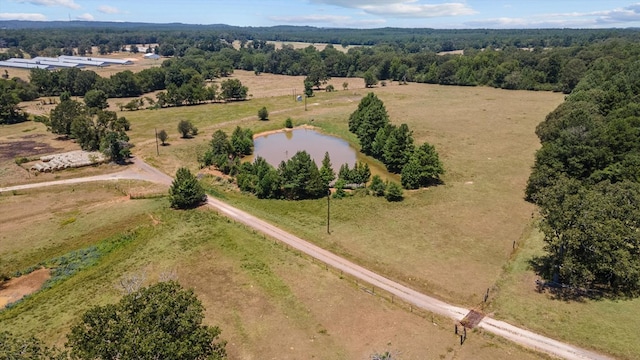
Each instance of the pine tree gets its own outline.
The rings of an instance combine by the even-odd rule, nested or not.
[[[199,183],[195,176],[186,167],[182,167],[177,170],[175,178],[169,190],[171,206],[180,209],[192,208],[198,206],[205,200],[206,196],[204,190]]]

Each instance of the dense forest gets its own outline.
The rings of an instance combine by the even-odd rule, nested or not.
[[[540,207],[547,254],[531,261],[536,271],[552,285],[576,291],[612,296],[636,296],[640,294],[640,104],[640,46],[638,29],[573,30],[567,29],[532,30],[324,29],[303,27],[243,28],[220,25],[205,26],[136,24],[65,23],[0,22],[0,46],[8,48],[3,57],[86,53],[94,47],[101,53],[121,51],[126,44],[154,44],[151,50],[167,58],[161,66],[135,74],[125,71],[104,79],[89,70],[32,71],[30,83],[17,79],[0,79],[0,122],[10,123],[25,120],[27,116],[18,109],[18,102],[45,95],[101,93],[109,97],[139,96],[150,91],[163,90],[157,99],[162,107],[196,104],[209,100],[242,98],[246,93],[241,84],[231,83],[219,93],[207,85],[207,80],[230,75],[235,68],[262,73],[307,76],[307,83],[319,87],[330,77],[364,77],[370,85],[385,81],[418,82],[448,85],[483,86],[511,89],[560,91],[568,95],[566,100],[539,125],[536,132],[542,144],[526,188],[525,198]],[[408,156],[399,160],[389,151],[365,147],[374,144],[379,131],[366,132],[351,123],[365,150],[388,161],[392,169],[411,162]],[[259,166],[246,170],[246,188],[269,194],[286,188],[258,186],[255,180],[264,169]],[[312,46],[301,49],[288,46],[278,49],[269,40],[331,43],[321,51]],[[326,185],[319,182],[308,194],[287,193],[291,198],[319,196]],[[408,129],[384,127],[379,136],[411,134]],[[416,179],[415,184],[433,182],[435,178]],[[443,54],[439,51],[463,50],[463,54]],[[422,157],[427,159],[430,149],[426,146]]]

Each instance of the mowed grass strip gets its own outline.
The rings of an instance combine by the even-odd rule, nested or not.
[[[136,200],[149,203],[155,207],[148,213],[153,222],[139,222],[135,230],[118,225],[125,232],[95,241],[99,243],[124,234],[133,238],[101,258],[100,262],[0,313],[0,323],[4,329],[23,336],[36,334],[51,344],[62,345],[70,328],[89,307],[116,302],[122,295],[118,289],[120,279],[133,275],[144,276],[146,284],[153,283],[167,274],[174,274],[183,285],[194,289],[207,309],[205,323],[220,326],[231,358],[305,358],[340,359],[365,358],[374,352],[390,350],[415,358],[508,359],[513,356],[524,359],[537,359],[539,355],[483,333],[473,334],[462,348],[452,333],[450,321],[437,318],[427,319],[407,311],[402,307],[362,291],[352,283],[278,244],[228,220],[207,209],[180,211],[169,209],[165,199]],[[86,212],[86,205],[78,208],[79,214]]]

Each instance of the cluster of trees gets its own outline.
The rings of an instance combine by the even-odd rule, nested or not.
[[[543,145],[536,154],[536,160],[526,188],[526,198],[540,206],[543,219],[541,227],[545,235],[546,255],[536,259],[536,266],[540,274],[547,279],[580,288],[597,289],[615,295],[640,296],[640,107],[637,102],[640,80],[640,46],[625,44],[610,44],[612,56],[595,60],[564,103],[546,117],[545,121],[538,125],[536,132]],[[625,51],[623,57],[618,47],[623,45]]]
[[[30,74],[30,87],[23,86],[19,89],[28,94],[18,94],[21,100],[30,100],[39,96],[58,96],[66,91],[73,96],[84,96],[91,91],[100,91],[110,98],[135,97],[150,92],[161,90],[167,90],[156,95],[160,106],[179,106],[185,104],[197,104],[205,101],[224,100],[242,100],[246,98],[248,89],[236,79],[229,79],[222,82],[219,94],[217,84],[208,85],[207,81],[221,75],[220,71],[195,65],[198,61],[185,59],[171,59],[164,62],[162,66],[146,69],[136,73],[127,70],[113,74],[108,78],[102,78],[93,71],[74,68],[51,71],[40,69],[31,69]],[[222,74],[226,76],[230,73],[226,71]]]
[[[75,139],[83,150],[91,151],[100,150],[113,161],[121,162],[130,156],[129,138],[126,133],[130,127],[129,121],[124,117],[118,117],[115,112],[103,110],[99,107],[91,107],[87,104],[93,104],[91,98],[85,100],[89,102],[85,104],[71,99],[69,95],[66,93],[61,96],[61,101],[55,108],[51,110],[50,117],[47,121],[47,126],[52,133]]]
[[[230,137],[223,131],[219,130],[214,133],[208,150],[199,159],[201,166],[214,166],[222,172],[235,177],[238,187],[243,191],[250,192],[262,199],[285,199],[294,200],[319,198],[326,195],[332,185],[336,190],[334,197],[341,197],[346,195],[344,189],[365,187],[371,176],[371,172],[367,164],[358,162],[351,169],[347,163],[342,165],[337,175],[332,166],[329,154],[326,152],[320,168],[306,151],[299,151],[289,159],[281,162],[277,168],[267,163],[265,159],[258,156],[253,163],[239,161],[243,157],[253,153],[253,135],[251,131],[237,126]],[[386,196],[388,188],[391,193],[390,201],[402,200],[402,192],[397,183],[389,184],[382,182],[379,177],[374,177],[371,189],[376,196]]]
[[[4,79],[0,79],[0,124],[13,124],[25,121],[28,119],[28,115],[20,109],[19,104],[22,101],[32,100],[38,96],[33,97],[33,93],[28,85],[19,79],[16,78],[11,80]]]
[[[238,126],[234,130],[230,138],[223,130],[217,130],[212,136],[209,149],[199,159],[200,166],[209,166],[213,165],[225,174],[236,174],[240,165],[240,159],[245,156],[252,154],[254,145],[253,140],[253,133],[249,128],[245,129]]]
[[[358,136],[362,152],[382,161],[391,173],[401,173],[401,180],[402,186],[408,189],[414,189],[439,183],[444,170],[437,153],[432,145],[426,143],[416,148],[412,137],[412,133],[405,123],[398,126],[390,124],[386,109],[382,101],[373,93],[369,93],[360,102],[357,109],[349,117],[349,130]]]
[[[83,314],[67,336],[66,351],[47,347],[38,338],[21,339],[5,331],[0,331],[0,355],[8,359],[42,359],[55,360],[78,359],[162,359],[221,360],[226,358],[226,342],[218,340],[221,332],[220,327],[202,325],[205,309],[192,290],[185,290],[175,281],[159,282],[126,295],[117,303],[94,307]]]

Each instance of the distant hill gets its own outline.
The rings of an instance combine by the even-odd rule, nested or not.
[[[59,39],[80,38],[94,30],[110,29],[109,33],[122,33],[124,43],[139,42],[161,42],[163,38],[171,37],[173,31],[189,32],[201,37],[213,36],[223,38],[228,41],[239,40],[254,40],[341,44],[345,45],[406,44],[421,44],[421,46],[409,46],[408,52],[414,52],[422,48],[435,49],[442,51],[461,50],[467,48],[484,48],[489,46],[500,48],[505,46],[526,47],[565,47],[575,45],[582,45],[611,38],[625,38],[635,41],[640,41],[640,28],[620,29],[443,29],[421,28],[388,28],[366,29],[342,28],[320,28],[309,26],[240,27],[222,24],[211,24],[207,25],[176,23],[163,23],[79,21],[37,21],[3,20],[0,24],[0,44],[8,44],[14,46],[28,38],[37,38],[57,36]]]

